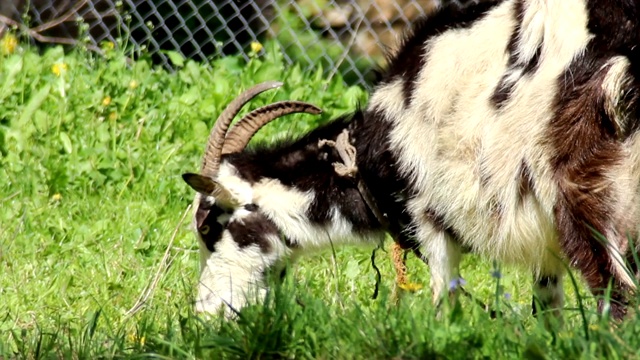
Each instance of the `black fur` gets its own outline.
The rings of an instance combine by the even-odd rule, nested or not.
[[[307,215],[311,222],[320,225],[325,225],[332,221],[332,212],[335,207],[352,223],[356,232],[376,232],[382,230],[382,226],[368,207],[358,190],[356,180],[339,176],[334,170],[333,163],[341,161],[336,151],[328,146],[318,147],[318,142],[322,139],[334,140],[346,128],[356,145],[359,174],[373,195],[380,210],[387,215],[391,225],[391,231],[400,234],[410,221],[409,215],[405,212],[406,182],[397,173],[394,166],[395,160],[388,149],[388,123],[375,118],[375,113],[366,114],[358,110],[353,115],[337,119],[314,130],[298,139],[283,141],[276,144],[257,144],[238,154],[231,154],[224,158],[235,166],[243,178],[252,184],[264,178],[276,178],[285,186],[294,188],[300,191],[313,191],[319,195],[314,198]],[[414,245],[406,233],[403,239],[406,244]]]
[[[215,244],[220,240],[225,224],[221,224],[217,221],[219,216],[225,213],[220,207],[209,205],[206,201],[202,201],[196,212],[196,224],[198,232],[209,251],[214,252],[215,250]]]
[[[589,45],[588,53],[597,53],[602,56],[613,55],[624,55],[630,62],[629,72],[633,79],[633,84],[623,96],[622,103],[635,105],[631,108],[624,109],[635,116],[630,116],[632,120],[619,136],[625,138],[636,132],[640,127],[640,107],[637,102],[640,97],[640,24],[638,20],[640,16],[640,0],[616,1],[610,6],[602,6],[600,2],[590,0],[587,6],[589,13],[589,31],[595,35]]]
[[[505,50],[509,55],[507,70],[497,86],[491,99],[491,101],[498,110],[507,103],[510,97],[517,80],[508,81],[509,74],[517,70],[521,70],[520,78],[524,77],[535,72],[538,68],[541,60],[541,54],[543,43],[539,44],[533,57],[523,62],[518,56],[517,48],[520,40],[522,31],[521,26],[524,15],[524,0],[520,0],[516,2],[514,9],[514,18],[517,19],[517,22],[508,44]]]
[[[228,161],[235,166],[245,179],[251,183],[257,182],[264,178],[276,178],[285,186],[304,191],[312,190],[321,196],[315,197],[307,215],[312,222],[321,225],[329,223],[332,219],[332,208],[337,207],[340,212],[352,222],[355,230],[375,229],[377,222],[374,215],[369,211],[361,197],[356,184],[352,179],[344,178],[335,173],[333,163],[341,161],[337,153],[330,147],[318,148],[318,142],[322,139],[335,140],[339,133],[352,121],[350,117],[344,117],[324,125],[296,140],[283,141],[277,144],[261,144],[251,147],[240,154],[232,154],[227,157]],[[358,112],[354,117],[363,116]]]
[[[371,192],[380,210],[388,216],[391,232],[397,234],[405,247],[415,247],[415,243],[410,234],[404,232],[411,220],[406,210],[407,186],[406,182],[397,172],[394,165],[396,161],[389,150],[387,135],[389,131],[387,122],[377,118],[375,112],[367,112],[358,111],[351,115],[337,119],[314,130],[298,139],[285,140],[275,144],[258,144],[251,146],[242,153],[228,155],[223,159],[234,165],[243,178],[253,184],[265,178],[274,178],[279,180],[283,186],[292,187],[300,191],[313,191],[318,195],[314,199],[307,214],[310,221],[318,225],[325,225],[332,221],[332,212],[335,207],[353,224],[354,231],[363,233],[382,231],[382,226],[365,202],[358,190],[356,180],[339,176],[334,170],[333,163],[341,161],[336,151],[328,146],[318,147],[318,142],[322,139],[334,140],[346,128],[356,146],[359,175]],[[292,247],[296,241],[287,239]],[[242,243],[248,240],[237,239]],[[239,236],[245,235],[238,231]]]
[[[279,229],[270,220],[260,213],[255,212],[239,220],[229,222],[227,229],[234,240],[238,244],[241,249],[253,245],[258,245],[263,253],[267,253],[271,251],[271,244],[268,238],[270,236],[277,236],[279,233]]]
[[[406,180],[398,172],[396,168],[397,160],[390,151],[388,135],[390,131],[390,123],[383,120],[376,111],[355,114],[353,121],[349,126],[349,130],[355,141],[357,152],[357,163],[360,174],[370,191],[382,213],[386,214],[389,222],[389,232],[396,236],[403,248],[414,248],[416,244],[411,233],[406,232],[411,219],[406,209],[406,199],[411,195],[407,192],[408,186]]]

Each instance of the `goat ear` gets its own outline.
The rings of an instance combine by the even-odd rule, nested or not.
[[[198,192],[207,195],[212,195],[215,191],[218,184],[214,180],[209,177],[198,174],[190,173],[186,173],[182,175],[184,181],[191,187]]]
[[[238,206],[239,202],[232,194],[232,193],[215,180],[209,177],[198,174],[190,173],[186,173],[182,175],[185,182],[196,191],[207,196],[212,196],[216,199],[216,203],[225,207],[232,208]]]

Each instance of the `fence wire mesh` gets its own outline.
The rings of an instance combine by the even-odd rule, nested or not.
[[[284,50],[285,61],[299,63],[306,70],[322,66],[326,77],[340,72],[347,83],[367,85],[372,78],[374,69],[383,62],[386,49],[393,47],[405,27],[421,15],[429,13],[439,4],[438,0],[78,0],[0,0],[0,36],[10,28],[27,33],[34,41],[42,43],[60,43],[72,45],[80,41],[97,50],[103,41],[132,45],[151,54],[154,61],[168,68],[173,68],[166,51],[177,51],[187,58],[203,61],[230,54],[239,54],[247,59],[253,54],[262,51],[259,44],[275,42]]]

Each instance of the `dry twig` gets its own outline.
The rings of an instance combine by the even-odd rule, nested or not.
[[[38,33],[48,30],[64,22],[69,21],[72,15],[80,10],[87,2],[87,0],[81,0],[74,6],[62,15],[49,21],[30,29]]]
[[[4,31],[5,27],[11,26],[19,29],[27,34],[32,38],[42,43],[49,43],[75,46],[79,44],[78,40],[71,38],[57,37],[53,37],[42,35],[42,32],[46,31],[65,22],[71,21],[75,21],[74,15],[84,6],[86,5],[88,0],[81,0],[62,15],[56,18],[35,27],[30,28],[6,16],[0,14],[0,25],[5,25],[1,27],[0,36]],[[86,48],[103,55],[103,51],[97,46],[90,44],[85,44]],[[114,10],[110,10],[97,15],[101,18],[112,16],[117,14]]]

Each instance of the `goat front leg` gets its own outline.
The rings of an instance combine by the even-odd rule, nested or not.
[[[423,254],[426,258],[428,262],[431,274],[430,286],[432,291],[432,298],[434,305],[439,308],[445,296],[449,294],[450,290],[454,290],[458,287],[460,274],[459,269],[462,253],[460,246],[445,231],[435,229],[432,225],[422,227],[420,236],[422,243]]]
[[[562,279],[564,274],[560,273],[558,274],[534,276],[533,288],[532,313],[535,317],[540,313],[546,311],[552,311],[556,317],[560,317],[562,308],[564,301],[563,283]]]
[[[562,287],[562,278],[564,275],[564,270],[560,261],[554,260],[550,260],[559,265],[549,269],[545,269],[533,277],[533,295],[531,301],[531,312],[533,316],[541,319],[547,329],[553,329],[553,324],[562,325],[563,321],[562,316],[562,307],[564,303],[564,290]]]
[[[563,277],[566,271],[566,266],[559,249],[554,250],[548,249],[543,257],[542,266],[533,276],[532,316],[551,314],[554,318],[561,318],[561,312],[564,302]]]

